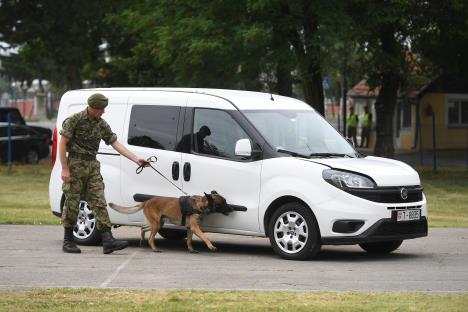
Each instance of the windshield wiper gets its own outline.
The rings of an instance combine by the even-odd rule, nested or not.
[[[310,158],[309,157],[309,155],[305,155],[301,154],[295,152],[282,149],[277,149],[277,152],[288,154],[294,157]]]
[[[326,158],[337,157],[354,158],[348,154],[336,153],[313,153],[309,155],[309,157]]]

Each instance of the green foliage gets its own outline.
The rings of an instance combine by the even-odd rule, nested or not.
[[[24,52],[30,56],[30,64],[34,62],[51,62],[65,74],[70,88],[81,87],[80,71],[86,62],[91,62],[99,57],[99,46],[102,42],[101,29],[100,25],[104,14],[103,9],[109,1],[81,1],[77,0],[67,1],[27,0],[19,0],[17,1],[2,1],[0,8],[0,23],[4,26],[1,33],[2,39],[14,45],[21,46],[23,51],[28,49],[32,52]]]

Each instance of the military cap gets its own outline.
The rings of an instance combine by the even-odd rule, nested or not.
[[[108,98],[103,95],[99,93],[95,93],[88,98],[88,105],[93,108],[96,109],[104,109],[108,104]]]

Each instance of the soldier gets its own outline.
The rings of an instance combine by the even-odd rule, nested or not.
[[[88,105],[86,109],[69,117],[64,121],[59,148],[59,155],[62,168],[61,176],[64,183],[62,189],[65,196],[65,201],[62,214],[62,222],[65,234],[62,251],[69,253],[80,253],[81,251],[76,245],[73,238],[73,228],[76,223],[80,198],[80,194],[84,194],[86,200],[92,209],[96,217],[96,227],[101,232],[104,255],[128,247],[128,242],[114,239],[111,232],[111,225],[107,210],[107,205],[104,194],[104,185],[100,171],[100,163],[95,159],[101,139],[121,154],[139,165],[148,165],[147,161],[136,156],[121,144],[106,121],[101,118],[108,103],[108,98],[101,94],[97,93],[88,97]],[[68,159],[66,154],[68,151]]]

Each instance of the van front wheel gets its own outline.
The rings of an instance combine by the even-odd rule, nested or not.
[[[304,260],[314,257],[320,251],[321,245],[320,235],[318,225],[314,216],[310,209],[299,203],[287,203],[281,206],[274,212],[270,221],[268,231],[271,246],[277,254],[286,259],[291,260]]]

